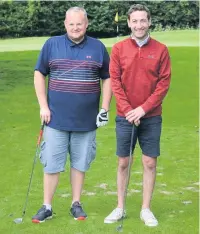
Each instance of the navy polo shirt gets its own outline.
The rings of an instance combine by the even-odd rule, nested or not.
[[[66,35],[53,37],[47,40],[42,49],[39,56],[35,69],[42,73],[45,76],[49,76],[47,97],[48,103],[51,113],[51,120],[48,126],[58,130],[73,131],[91,131],[96,129],[96,117],[98,113],[101,89],[100,88],[100,79],[105,79],[109,78],[109,56],[104,45],[99,40],[86,36],[82,42],[78,44],[73,43]]]

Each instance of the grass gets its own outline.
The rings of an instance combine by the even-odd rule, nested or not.
[[[173,30],[175,31],[154,32],[150,33],[152,37],[169,46],[194,46],[194,47],[199,45],[199,39],[198,30]],[[36,50],[40,50],[45,41],[50,37],[33,37],[31,38],[7,39],[4,39],[0,40],[0,52],[7,51],[15,51]],[[100,39],[106,46],[107,47],[112,47],[112,45],[126,37],[121,37],[117,38],[112,38]]]
[[[61,174],[60,183],[56,193],[53,205],[57,217],[41,225],[35,225],[30,222],[31,217],[37,210],[42,203],[42,167],[38,161],[36,165],[26,214],[23,224],[17,225],[12,222],[14,218],[20,217],[25,199],[33,158],[35,154],[36,141],[40,125],[38,107],[33,86],[33,70],[39,51],[25,51],[23,52],[10,52],[0,53],[1,68],[0,73],[0,108],[1,112],[0,125],[0,150],[1,154],[0,179],[0,218],[1,222],[0,233],[25,234],[45,233],[52,234],[58,233],[83,234],[109,234],[114,233],[118,224],[108,225],[103,225],[103,219],[116,206],[116,195],[108,194],[116,191],[116,167],[117,163],[115,153],[115,131],[114,127],[115,109],[115,100],[112,101],[109,125],[97,131],[97,157],[86,177],[82,201],[89,217],[86,222],[76,222],[69,216],[68,212],[71,202],[71,195],[69,179],[69,163],[68,161],[66,172]],[[163,129],[161,145],[161,156],[158,162],[158,173],[152,206],[160,225],[156,228],[145,227],[139,218],[140,207],[142,196],[141,191],[142,171],[140,151],[138,147],[135,155],[136,159],[132,172],[127,201],[127,210],[128,216],[124,223],[124,233],[129,234],[133,233],[144,234],[186,234],[190,233],[197,234],[198,230],[199,215],[198,211],[199,203],[198,197],[199,193],[198,162],[198,61],[198,47],[169,47],[172,61],[172,81],[169,93],[165,100],[163,107]],[[100,188],[103,183],[107,185],[106,189]],[[133,193],[133,189],[138,190]]]

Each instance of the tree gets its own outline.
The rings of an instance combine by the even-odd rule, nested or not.
[[[150,9],[152,16],[152,30],[160,29],[193,28],[198,28],[199,24],[199,3],[195,1],[115,1],[38,1],[34,1],[31,0],[27,1],[0,1],[0,37],[15,37],[38,36],[45,36],[60,35],[65,33],[64,24],[65,13],[68,8],[72,6],[83,6],[87,11],[89,20],[88,35],[91,35],[95,37],[111,37],[116,36],[116,24],[113,20],[117,11],[119,15],[119,23],[118,21],[119,33],[122,35],[126,35],[130,32],[127,26],[127,12],[130,6],[137,3],[146,4]]]

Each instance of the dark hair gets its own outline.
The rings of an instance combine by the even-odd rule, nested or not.
[[[149,10],[145,5],[139,4],[135,4],[131,6],[128,11],[127,16],[128,14],[128,19],[130,19],[130,16],[133,12],[138,11],[143,11],[147,12],[147,17],[149,21],[151,17],[151,15]]]

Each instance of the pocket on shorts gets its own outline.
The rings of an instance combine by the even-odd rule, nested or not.
[[[125,122],[125,117],[122,117],[117,115],[115,119],[116,124],[117,123],[121,122]]]
[[[47,163],[44,152],[46,143],[45,141],[42,141],[40,148],[40,152],[39,157],[41,163],[44,167],[48,164]]]
[[[115,131],[117,135],[120,133],[129,131],[130,127],[132,130],[132,124],[131,124],[127,121],[125,117],[118,116],[117,115],[115,119],[116,123]]]
[[[90,165],[93,160],[95,159],[96,153],[96,141],[94,141],[96,140],[92,141],[89,154],[88,155],[88,164]]]
[[[162,116],[152,116],[154,117],[149,117],[144,120],[146,120],[146,124],[151,125],[158,124],[162,123]]]

